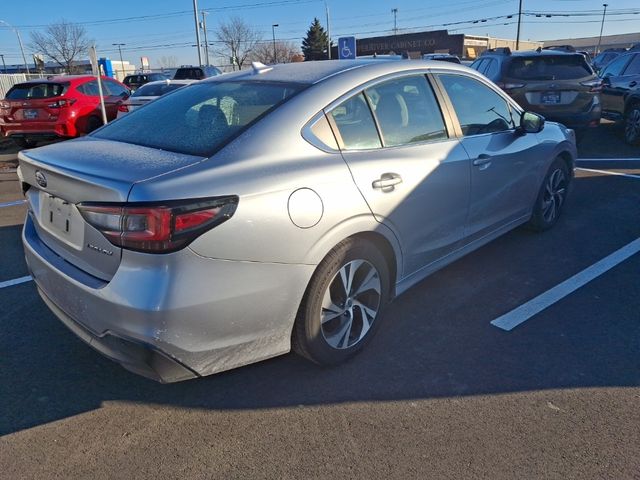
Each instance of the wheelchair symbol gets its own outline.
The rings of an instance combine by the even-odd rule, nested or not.
[[[348,58],[352,56],[352,53],[346,41],[343,44],[341,51],[342,57],[344,58]]]

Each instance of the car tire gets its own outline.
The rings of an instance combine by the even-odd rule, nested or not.
[[[304,357],[320,365],[334,365],[344,362],[362,350],[371,339],[380,326],[389,295],[389,269],[382,253],[371,243],[354,238],[349,238],[337,245],[323,260],[318,266],[305,292],[294,326],[292,337],[292,346],[294,351]]]
[[[103,125],[103,124],[102,120],[97,117],[93,116],[87,120],[86,131],[85,133],[89,134],[95,130]]]
[[[555,225],[559,218],[565,205],[571,179],[570,171],[565,161],[560,158],[556,158],[550,167],[546,174],[535,202],[531,219],[529,221],[528,226],[535,231],[545,231],[551,228]]]
[[[627,144],[634,145],[640,145],[640,104],[636,104],[629,107],[625,114],[624,123],[624,137]]]
[[[18,147],[25,149],[23,148],[32,148],[36,146],[38,141],[26,138],[13,138],[14,144],[15,142]]]

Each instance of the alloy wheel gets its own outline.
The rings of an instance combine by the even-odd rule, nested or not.
[[[627,142],[631,143],[637,141],[640,136],[640,109],[634,107],[629,113],[626,120],[625,127],[625,137]]]
[[[333,278],[324,294],[321,309],[321,330],[325,340],[332,347],[336,349],[347,349],[357,344],[367,335],[378,315],[381,297],[381,284],[380,275],[376,268],[369,262],[360,258],[347,263],[340,268]]]
[[[555,220],[559,213],[566,195],[567,179],[566,175],[562,168],[557,168],[550,175],[546,184],[542,202],[542,211],[545,222],[549,223]]]

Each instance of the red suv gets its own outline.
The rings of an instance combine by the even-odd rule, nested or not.
[[[75,137],[91,132],[102,125],[98,84],[95,76],[52,76],[14,85],[7,93],[5,99],[0,102],[0,134],[10,137],[21,147],[34,147],[38,140]],[[107,117],[109,121],[116,118],[118,106],[130,96],[130,90],[124,85],[112,78],[102,77],[102,86]]]

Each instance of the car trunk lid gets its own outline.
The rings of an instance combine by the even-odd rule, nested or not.
[[[203,158],[105,140],[86,138],[51,145],[37,149],[24,151],[19,154],[20,175],[29,205],[29,214],[43,243],[58,255],[78,268],[102,280],[109,281],[115,273],[120,263],[121,249],[113,245],[96,229],[83,219],[77,205],[83,203],[126,202],[133,184],[200,162]]]

